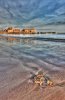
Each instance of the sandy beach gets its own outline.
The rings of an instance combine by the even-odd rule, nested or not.
[[[65,100],[65,43],[44,42],[43,40],[42,43],[39,39],[38,41],[36,40],[29,40],[23,41],[25,40],[20,40],[19,42],[15,42],[15,41],[12,43],[7,41],[1,40],[0,41],[0,100]],[[40,70],[42,70],[44,75],[46,75],[45,74],[51,78],[54,84],[55,85],[51,87],[49,86],[45,86],[41,87],[37,85],[32,82],[29,82],[30,78]]]

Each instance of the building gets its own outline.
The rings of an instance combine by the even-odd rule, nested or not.
[[[36,34],[37,33],[36,29],[32,28],[33,29],[23,29],[21,30],[17,28],[9,27],[5,29],[4,32],[10,34]]]
[[[14,33],[20,34],[21,30],[20,32],[20,29],[14,29],[13,32]]]
[[[34,29],[23,29],[21,32],[24,34],[33,34],[37,33],[36,29],[32,28]]]
[[[20,29],[15,28],[11,27],[9,27],[3,31],[7,32],[8,34],[17,33],[15,34],[20,34]]]
[[[4,30],[8,33],[13,33],[13,28],[12,27],[8,27],[8,28]]]
[[[0,34],[3,34],[5,32],[2,30],[0,30]]]

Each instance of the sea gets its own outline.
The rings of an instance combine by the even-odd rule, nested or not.
[[[0,38],[0,60],[1,58],[0,62],[0,66],[4,64],[6,59],[16,59],[21,61],[24,67],[25,66],[30,67],[32,62],[32,67],[36,65],[37,66],[43,67],[43,63],[46,62],[48,65],[48,63],[56,66],[65,66],[65,34],[42,34],[44,35],[40,34],[38,35],[34,35],[16,36],[15,34],[15,36],[11,36],[12,39],[13,37],[16,39],[14,40],[8,40],[6,37],[8,36],[2,36],[6,38],[7,39]],[[4,63],[2,64],[1,64],[3,59],[4,59]],[[7,61],[6,64],[8,63]]]
[[[7,93],[6,91],[8,91],[9,94],[10,89],[11,89],[18,86],[18,85],[22,84],[22,80],[23,81],[32,75],[36,74],[38,71],[43,70],[44,74],[50,75],[52,77],[52,75],[55,79],[51,78],[53,79],[51,80],[57,80],[58,83],[58,80],[64,80],[65,78],[65,73],[64,75],[65,71],[65,35],[63,34],[58,35],[60,34],[38,34],[40,35],[36,34],[38,35],[28,35],[22,36],[24,35],[18,36],[20,35],[11,36],[13,35],[9,36],[4,35],[6,36],[4,36],[0,35],[0,95]]]

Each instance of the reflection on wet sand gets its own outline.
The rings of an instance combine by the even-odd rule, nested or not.
[[[27,39],[16,38],[8,37],[0,37],[0,100],[31,100],[32,97],[32,100],[43,100],[44,97],[44,100],[51,100],[50,97],[51,99],[54,95],[54,100],[64,100],[65,98],[62,99],[62,97],[65,97],[65,85],[63,84],[63,86],[59,87],[58,86],[58,85],[62,85],[61,83],[65,83],[64,80],[65,82],[65,43],[61,43],[57,42],[58,43],[53,42],[37,40],[27,38]],[[51,78],[55,84],[58,84],[54,87],[50,88],[48,87],[44,89],[43,87],[42,90],[33,84],[30,84],[28,81],[30,78],[32,76],[38,72],[38,71],[42,70],[44,74],[45,74]],[[58,99],[57,93],[60,97],[60,99]]]
[[[10,43],[16,42],[20,42],[18,43],[22,42],[27,43],[31,40],[27,38],[26,40],[26,38],[22,39],[13,37],[6,37],[0,36],[1,41],[2,40],[6,40],[8,42],[12,42]]]

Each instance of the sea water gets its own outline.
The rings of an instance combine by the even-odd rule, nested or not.
[[[59,75],[61,75],[61,78],[62,80],[64,76],[64,80],[65,78],[63,72],[65,73],[64,70],[65,72],[65,40],[64,42],[65,35],[41,35],[43,36],[39,35],[41,36],[32,37],[28,36],[30,37],[17,37],[13,40],[8,40],[8,38],[0,38],[0,95],[2,95],[2,93],[7,93],[3,91],[9,91],[9,89],[14,88],[16,86],[17,86],[23,82],[21,81],[23,81],[27,78],[29,77],[26,75],[29,75],[30,78],[30,75],[31,74],[33,74],[39,71],[39,69],[41,69],[45,72],[43,73],[53,73],[53,76],[55,72],[56,74],[61,71],[62,75],[60,73],[58,76],[59,76],[57,80],[60,78],[60,76]],[[56,42],[54,38],[54,36],[57,40]],[[61,43],[61,36],[63,40]],[[50,36],[52,39],[49,40]],[[47,38],[46,40],[43,38]],[[26,73],[30,73],[30,74],[26,74]],[[56,76],[55,78],[57,78]]]
[[[26,38],[20,37],[19,36],[17,41],[12,41],[2,40],[1,38],[0,43],[0,59],[5,58],[12,58],[17,59],[24,63],[28,66],[28,64],[32,62],[34,67],[34,63],[35,63],[40,66],[43,66],[40,61],[44,62],[42,61],[44,61],[48,63],[50,63],[56,65],[63,65],[64,67],[65,63],[65,41],[64,41],[65,39],[65,35],[51,35],[53,34],[49,35],[45,35],[46,34],[42,35],[39,35],[35,37],[31,37],[30,39],[30,36]],[[49,42],[48,40],[50,37],[53,41],[50,40]],[[63,41],[63,42],[59,41],[61,38]],[[44,38],[48,38],[47,39],[45,42]],[[53,39],[59,40],[57,42],[54,40]],[[1,67],[1,63],[0,65]]]

